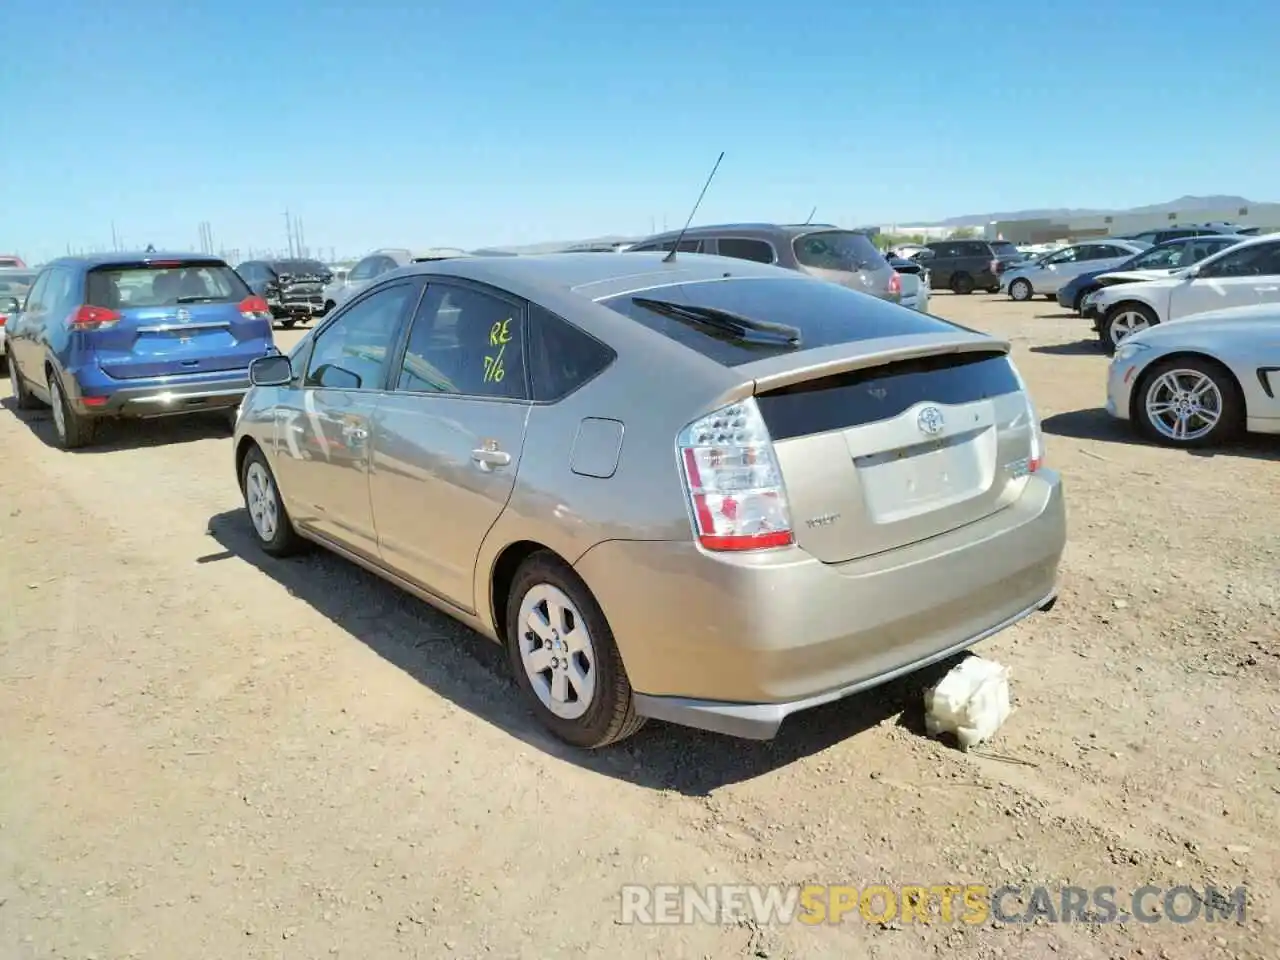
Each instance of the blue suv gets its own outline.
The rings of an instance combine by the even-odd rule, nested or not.
[[[57,259],[43,267],[30,289],[23,309],[7,323],[11,384],[17,407],[28,410],[42,402],[52,407],[58,444],[67,450],[91,444],[99,420],[114,417],[149,417],[222,410],[233,416],[249,386],[247,369],[253,359],[275,352],[270,309],[223,260],[205,255],[146,253],[141,255],[116,253]]]

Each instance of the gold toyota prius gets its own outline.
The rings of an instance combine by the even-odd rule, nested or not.
[[[1054,603],[1066,521],[1060,477],[1045,466],[1037,415],[1004,341],[793,271],[714,255],[587,253],[446,260],[407,266],[381,277],[310,331],[291,354],[256,359],[235,434],[236,473],[260,546],[276,556],[313,542],[373,571],[505,646],[519,687],[542,724],[573,745],[596,748],[623,739],[653,718],[744,737],[770,739],[789,714],[851,695],[957,652]]]

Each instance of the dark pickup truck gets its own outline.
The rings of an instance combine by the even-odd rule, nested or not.
[[[1000,275],[1007,267],[1026,259],[1011,242],[963,239],[929,242],[925,249],[915,254],[912,258],[926,265],[931,276],[934,289],[948,289],[957,294],[968,294],[979,288],[997,294],[1000,289]]]
[[[326,266],[312,259],[286,259],[249,261],[239,265],[235,270],[251,289],[266,300],[274,317],[281,320],[286,328],[293,327],[296,322],[322,316],[326,313],[324,288],[332,279],[332,273]]]

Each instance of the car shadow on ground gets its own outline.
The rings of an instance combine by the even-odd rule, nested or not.
[[[1129,423],[1112,418],[1104,409],[1095,408],[1061,413],[1044,418],[1041,425],[1045,433],[1066,438],[1132,445],[1155,446],[1138,435]],[[1258,435],[1251,435],[1237,441],[1220,446],[1181,451],[1187,455],[1204,458],[1219,456],[1242,457],[1261,460],[1280,461],[1280,438]]]
[[[136,419],[104,420],[98,424],[93,443],[70,452],[77,454],[100,454],[193,442],[208,439],[229,438],[232,433],[227,413],[201,413],[143,420]],[[5,397],[0,403],[20,420],[46,445],[56,448],[56,435],[51,411],[47,408],[19,411],[12,397]]]
[[[1039,320],[1075,319],[1080,319],[1079,315],[1070,311],[1060,309],[1056,312],[1037,314],[1034,319]]]
[[[1102,357],[1107,356],[1099,341],[1095,338],[1055,344],[1036,345],[1029,348],[1029,352],[1038,354],[1060,356],[1093,356]]]
[[[342,629],[443,698],[523,742],[592,771],[650,789],[675,791],[687,796],[705,796],[720,787],[758,777],[823,750],[880,724],[895,723],[917,732],[923,731],[923,690],[958,662],[959,655],[870,691],[789,718],[773,742],[749,741],[653,722],[625,742],[593,753],[569,747],[542,731],[512,679],[504,651],[495,644],[362,568],[318,548],[288,560],[269,557],[260,550],[246,512],[237,509],[212,517],[208,533],[223,549],[200,559],[201,564],[239,558],[268,575]]]

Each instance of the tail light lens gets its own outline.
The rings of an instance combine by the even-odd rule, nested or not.
[[[993,259],[990,264],[990,269],[993,274],[999,274],[1003,268],[1003,264],[997,259]]]
[[[68,323],[73,329],[82,330],[94,330],[112,327],[122,319],[121,313],[108,308],[89,305],[81,305],[69,316]]]
[[[0,328],[6,325],[7,319],[7,315],[0,313]]]
[[[891,276],[888,283],[888,291],[891,295],[900,296],[902,292],[902,279],[900,274],[895,270]]]
[[[788,500],[769,434],[753,397],[722,408],[688,425],[677,440],[682,474],[692,507],[694,532],[701,546],[712,551],[743,551],[783,547],[794,543]]]
[[[1045,448],[1041,423],[1025,381],[1011,358],[1009,363],[1019,384],[1021,395],[1025,404],[1025,415],[1027,416],[1031,434],[1027,465],[1029,473],[1034,473],[1044,465]]]
[[[248,320],[271,320],[270,307],[264,298],[255,295],[246,298],[239,303],[238,308],[243,317]]]

